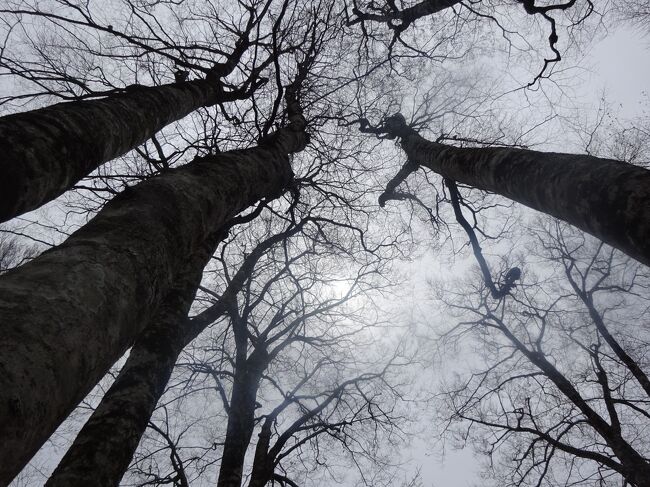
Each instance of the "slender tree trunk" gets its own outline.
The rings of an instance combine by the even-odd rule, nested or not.
[[[264,240],[247,256],[239,270],[235,273],[219,301],[189,320],[185,317],[191,303],[186,300],[193,295],[200,281],[204,264],[212,254],[221,236],[209,239],[202,252],[189,263],[190,267],[184,274],[185,289],[173,290],[163,306],[151,328],[146,329],[136,342],[113,385],[105,395],[46,484],[50,487],[61,486],[81,486],[94,485],[98,487],[118,485],[131,460],[154,409],[166,386],[177,358],[183,349],[207,327],[226,312],[226,304],[235,297],[261,257],[274,245],[295,234],[303,228],[305,220],[297,225]]]
[[[262,374],[269,362],[263,358],[267,356],[256,349],[248,359],[237,360],[230,403],[226,436],[223,449],[217,487],[240,487],[242,482],[243,470],[245,458],[255,426],[255,411],[257,394]]]
[[[154,87],[134,87],[121,94],[110,95],[102,99],[62,103],[36,110],[0,117],[0,223],[35,208],[57,197],[102,164],[123,154],[143,143],[162,128],[203,106],[226,100],[226,95],[219,90],[219,80],[197,80]]]
[[[76,438],[74,442],[46,484],[50,487],[84,487],[90,485],[98,487],[117,486],[126,471],[158,400],[164,391],[178,356],[186,344],[187,327],[187,316],[202,277],[202,271],[212,254],[214,245],[210,242],[188,261],[188,266],[175,281],[175,287],[166,297],[151,326],[146,328],[133,347],[127,360],[115,381]]]
[[[412,165],[425,167],[445,177],[466,185],[498,194],[563,220],[593,235],[645,264],[650,266],[650,171],[627,163],[584,155],[542,152],[509,148],[459,148],[428,141],[406,126],[402,115],[391,117],[386,127],[390,135],[401,137],[401,144]],[[388,184],[388,194],[402,181],[394,179]]]
[[[228,418],[227,431],[221,461],[217,487],[240,487],[242,482],[244,461],[254,428],[254,415],[257,389],[259,385],[259,378],[255,379],[245,374],[236,374],[230,405],[230,411]]]
[[[147,181],[117,196],[91,221],[62,244],[29,263],[0,277],[0,417],[0,483],[10,481],[69,413],[134,341],[145,323],[149,323],[173,284],[173,280],[210,233],[223,225],[237,213],[259,199],[280,194],[293,179],[288,155],[304,148],[306,141],[303,116],[293,115],[289,127],[278,130],[263,146],[198,159],[188,165]]]
[[[272,478],[274,471],[274,459],[269,454],[271,434],[271,427],[272,421],[264,421],[264,423],[260,432],[255,452],[251,474],[251,478],[248,487],[264,487]]]

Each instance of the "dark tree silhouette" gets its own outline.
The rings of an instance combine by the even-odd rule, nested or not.
[[[0,366],[2,373],[1,428],[3,434],[1,479],[11,479],[77,403],[87,394],[113,363],[131,344],[171,288],[173,281],[184,266],[188,255],[193,255],[208,235],[224,225],[238,213],[260,199],[278,196],[290,185],[293,176],[288,155],[303,149],[306,143],[305,122],[295,101],[296,92],[289,90],[288,112],[291,123],[275,132],[260,146],[197,159],[192,163],[145,182],[117,196],[89,223],[62,244],[15,271],[6,273],[0,283],[0,316],[5,331],[1,339],[3,351]],[[44,296],[58,304],[54,307],[37,306]]]
[[[387,185],[386,191],[380,198],[380,205],[385,204],[397,187],[410,174],[420,167],[425,167],[448,179],[471,187],[498,194],[565,221],[595,236],[650,266],[650,170],[620,161],[584,155],[541,152],[509,147],[491,147],[463,148],[424,139],[413,129],[408,126],[403,116],[399,114],[388,118],[381,128],[371,128],[365,120],[361,120],[361,129],[398,139],[409,161]]]
[[[630,486],[648,486],[649,474],[647,428],[649,419],[647,363],[648,337],[642,328],[631,334],[627,328],[635,326],[635,315],[627,311],[647,305],[647,297],[639,292],[648,285],[648,272],[643,266],[563,224],[547,221],[539,231],[539,243],[531,245],[532,255],[541,257],[547,265],[538,279],[531,265],[523,283],[513,295],[498,303],[487,299],[487,287],[479,279],[449,303],[462,315],[463,322],[447,338],[457,337],[470,331],[485,352],[487,364],[476,365],[471,376],[460,378],[446,390],[448,431],[461,441],[469,440],[491,458],[492,474],[500,485],[619,485],[621,477]]]
[[[215,324],[209,340],[199,338],[178,366],[194,385],[168,395],[167,404],[196,391],[213,390],[208,402],[222,402],[226,423],[223,438],[218,436],[215,446],[219,457],[217,485],[238,486],[247,478],[249,485],[264,485],[273,480],[286,482],[305,473],[291,467],[290,460],[298,455],[306,463],[310,457],[322,462],[337,445],[345,454],[372,457],[372,448],[361,452],[362,435],[377,429],[392,429],[397,418],[393,417],[388,367],[374,366],[362,358],[354,359],[355,351],[349,347],[353,336],[365,332],[364,314],[351,301],[364,299],[363,293],[381,283],[380,271],[386,263],[373,254],[345,256],[345,262],[357,272],[342,274],[338,266],[328,266],[328,260],[340,260],[341,230],[337,224],[318,217],[310,217],[276,237],[277,246],[265,246],[265,255],[258,254],[259,246],[243,260],[248,272],[226,278],[227,285],[224,293],[204,289],[214,302],[198,316],[217,308],[227,311],[228,321]],[[135,479],[146,478],[149,483],[162,484],[171,478],[199,480],[205,467],[194,473],[183,442],[171,440],[164,452],[152,452],[158,467],[152,471],[146,449],[141,454],[146,461],[136,461]],[[154,430],[160,435],[167,435],[171,425],[163,423],[164,417],[155,422]],[[225,276],[232,265],[222,250],[220,258]],[[171,475],[161,464],[164,457],[174,457]],[[228,293],[237,281],[241,284],[239,294]],[[343,290],[335,282],[343,277],[348,281]],[[254,449],[252,465],[246,462],[246,454]],[[362,372],[358,369],[378,368],[376,372]],[[255,255],[256,268],[248,267]],[[320,238],[304,238],[316,232]],[[214,382],[214,387],[206,387],[206,382]]]
[[[94,412],[48,481],[46,485],[117,485],[126,470],[159,398],[163,392],[179,354],[208,324],[221,318],[226,312],[228,304],[241,290],[246,279],[251,273],[259,259],[273,246],[301,230],[307,221],[303,221],[259,243],[244,261],[221,296],[219,301],[190,319],[187,315],[195,293],[199,286],[205,263],[214,251],[214,244],[222,238],[210,238],[205,248],[191,263],[187,270],[193,269],[195,274],[183,279],[179,278],[175,285],[180,290],[171,293],[153,324],[140,335],[119,375]]]
[[[126,0],[115,17],[91,6],[91,2],[60,0],[36,3],[14,0],[3,9],[0,73],[27,82],[39,92],[1,96],[0,107],[36,109],[0,118],[0,218],[7,219],[37,207],[72,188],[81,188],[76,207],[60,205],[75,231],[64,243],[0,277],[0,458],[0,483],[9,482],[55,429],[128,348],[134,346],[122,372],[51,479],[50,485],[117,484],[148,424],[164,442],[173,475],[149,474],[137,454],[132,475],[151,475],[157,483],[191,484],[190,466],[222,452],[219,485],[240,485],[248,472],[251,484],[295,485],[289,462],[309,451],[312,465],[321,465],[320,445],[331,439],[355,456],[354,440],[347,427],[391,421],[364,386],[384,375],[353,374],[327,382],[313,380],[308,356],[296,387],[273,384],[274,359],[296,344],[311,350],[328,344],[305,333],[307,287],[282,255],[295,289],[258,301],[243,284],[258,257],[281,239],[300,238],[308,251],[327,243],[336,254],[354,257],[395,246],[396,237],[414,231],[410,221],[382,223],[387,212],[377,212],[376,195],[395,171],[390,158],[379,157],[375,142],[351,128],[350,119],[405,108],[431,85],[427,68],[471,54],[473,45],[494,53],[493,41],[478,45],[490,28],[502,33],[506,44],[517,36],[531,52],[535,42],[554,52],[533,82],[539,89],[560,61],[559,15],[577,29],[591,10],[591,2],[466,2],[429,0],[403,3],[325,0],[153,1]],[[545,153],[510,147],[470,149],[425,140],[396,115],[377,130],[361,119],[362,130],[399,140],[409,160],[379,200],[406,198],[420,205],[419,197],[394,190],[415,169],[422,165],[445,177],[457,221],[463,224],[461,185],[497,193],[570,222],[650,264],[649,172],[617,161],[575,155]],[[180,364],[213,379],[227,415],[226,433],[188,461],[169,423],[150,418],[180,353],[207,325],[227,312],[233,323],[221,330],[223,341],[210,344],[221,367]],[[219,294],[205,313],[186,320],[203,268],[232,225],[272,213],[275,225],[261,226],[242,245],[232,289]],[[599,410],[592,413],[577,398],[573,406],[595,421],[597,435],[608,444],[611,469],[637,483],[645,468],[643,454]],[[495,306],[511,302],[527,274],[511,265],[494,281],[484,259],[481,267]],[[616,348],[617,334],[604,332],[597,326],[604,342],[644,389],[644,369],[625,346]],[[543,38],[534,42],[501,25],[501,11],[541,28]],[[519,352],[550,376],[554,369],[522,340]],[[279,402],[256,407],[260,385],[270,383]],[[425,20],[441,17],[446,25],[421,36]],[[174,130],[172,142],[157,131],[189,114]],[[251,450],[257,427],[260,434],[249,473],[245,453]],[[254,322],[248,313],[261,302],[268,313]],[[324,272],[315,265],[303,273],[316,281]],[[478,257],[481,251],[470,225],[464,225]],[[366,237],[373,232],[385,235],[372,249]],[[60,56],[78,50],[78,65]],[[41,98],[68,102],[41,108]],[[225,266],[220,273],[230,280],[235,267]],[[262,199],[261,205],[244,216],[239,213]],[[129,157],[98,167],[134,148]],[[427,209],[432,220],[445,225],[433,209]],[[570,392],[558,375],[553,385]],[[445,114],[427,113],[419,121],[430,120]],[[458,104],[439,109],[455,113]],[[348,230],[357,240],[340,238]],[[349,270],[341,257],[339,272]],[[283,363],[299,364],[294,355]],[[287,305],[297,299],[302,309]],[[242,291],[243,304],[233,295]]]
[[[98,99],[67,102],[0,118],[0,170],[3,176],[0,180],[0,223],[26,212],[35,209],[62,194],[102,164],[139,146],[164,127],[198,109],[247,98],[264,80],[260,80],[259,73],[264,63],[252,70],[237,89],[226,89],[225,78],[233,72],[246,52],[255,42],[249,38],[267,13],[269,1],[266,6],[258,10],[252,8],[232,51],[221,56],[225,59],[208,67],[195,66],[204,78],[191,81],[182,80],[172,84],[148,87],[134,84]],[[102,29],[89,18],[83,22],[35,9],[5,9],[0,13],[42,17],[63,23],[87,25],[95,29]],[[119,34],[113,29],[109,30],[114,35]],[[3,65],[11,62],[3,58]]]

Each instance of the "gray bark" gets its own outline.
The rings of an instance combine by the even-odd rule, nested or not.
[[[35,209],[60,195],[102,164],[123,154],[143,143],[162,128],[203,106],[226,100],[226,96],[219,88],[219,80],[210,79],[170,84],[156,87],[135,86],[127,89],[125,93],[110,95],[102,99],[62,103],[36,110],[0,117],[0,223],[25,212]]]
[[[251,478],[248,487],[264,487],[271,479],[273,475],[275,467],[274,462],[276,459],[269,454],[272,431],[271,432],[272,421],[266,420],[263,424],[260,432],[258,436],[258,441],[256,446],[251,474]]]
[[[236,361],[234,381],[230,402],[230,411],[228,418],[227,431],[222,455],[217,487],[240,487],[242,482],[243,470],[246,452],[249,446],[255,425],[255,405],[260,382],[264,371],[268,363],[268,356],[263,349],[256,348],[249,358],[244,357]]]
[[[93,485],[99,487],[118,485],[131,460],[158,400],[164,391],[178,356],[185,344],[187,315],[202,277],[203,268],[212,254],[213,245],[205,245],[205,250],[201,251],[188,262],[188,267],[176,281],[175,287],[166,297],[151,326],[146,328],[133,347],[127,360],[115,381],[82,429],[46,484],[49,487],[68,487]]]
[[[245,150],[228,152],[200,159],[129,189],[114,199],[91,221],[62,244],[29,263],[0,277],[0,351],[0,459],[0,484],[11,480],[62,421],[132,343],[145,324],[150,322],[186,261],[212,232],[254,201],[281,193],[293,179],[288,155],[304,148],[307,140],[302,116],[293,114],[289,127],[280,130],[264,145]]]
[[[534,209],[561,219],[591,234],[645,264],[650,266],[650,171],[624,162],[590,156],[498,147],[484,148],[459,148],[426,140],[405,125],[403,117],[395,116],[387,125],[388,133],[401,138],[401,144],[411,164],[428,168],[444,177],[472,187],[498,194]],[[391,192],[402,181],[394,180],[388,184],[387,193]]]
[[[436,13],[461,3],[461,0],[423,0],[423,1],[401,10],[391,8],[387,5],[381,13],[370,12],[362,12],[353,7],[353,13],[357,17],[350,24],[355,24],[364,21],[368,21],[386,23],[390,28],[400,32],[404,30],[415,21],[419,19]]]
[[[203,251],[190,261],[190,267],[180,282],[185,287],[171,292],[153,324],[139,337],[113,385],[105,395],[46,484],[49,487],[92,486],[105,487],[118,485],[131,460],[154,409],[165,388],[180,352],[209,325],[225,313],[227,305],[241,289],[258,261],[272,246],[295,234],[305,225],[302,223],[264,240],[249,254],[231,280],[219,301],[189,320],[186,315],[201,277],[201,272],[219,239],[209,239]]]

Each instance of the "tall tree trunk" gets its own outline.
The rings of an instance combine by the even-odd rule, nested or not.
[[[98,487],[117,486],[128,466],[143,434],[157,402],[164,391],[178,356],[186,344],[187,316],[202,277],[202,272],[212,253],[214,245],[210,242],[188,261],[188,266],[175,281],[174,289],[168,293],[153,322],[138,338],[118,376],[76,438],[74,442],[46,484],[50,487],[68,487],[93,485]]]
[[[250,481],[247,487],[263,487],[272,479],[274,472],[274,458],[269,454],[271,434],[271,427],[274,422],[267,419],[262,426],[258,439],[255,451]]]
[[[407,126],[402,115],[396,115],[387,121],[386,130],[390,135],[401,138],[401,144],[414,170],[419,166],[425,167],[445,177],[466,185],[498,194],[563,220],[591,234],[645,264],[650,266],[650,171],[627,163],[584,155],[549,153],[520,149],[495,147],[491,148],[459,148],[429,141]],[[387,192],[388,196],[404,178],[409,171],[400,171],[400,175],[388,183]],[[380,203],[386,200],[383,194]]]
[[[117,196],[91,221],[62,244],[29,263],[0,277],[0,417],[0,483],[10,481],[69,413],[134,341],[145,324],[150,322],[186,261],[215,229],[222,226],[237,213],[259,199],[281,193],[293,179],[288,154],[304,149],[307,140],[304,118],[294,112],[289,126],[279,130],[262,146],[197,159],[188,165],[147,181]]]
[[[217,487],[240,487],[242,482],[243,470],[246,453],[250,443],[255,424],[254,420],[257,394],[262,374],[266,367],[267,361],[248,358],[244,363],[236,365],[229,410],[226,436],[221,461]]]
[[[228,96],[220,90],[219,80],[198,80],[153,87],[128,87],[125,93],[110,95],[102,99],[62,103],[36,110],[0,117],[0,223],[36,208],[60,195],[102,164],[123,154],[143,143],[162,128],[203,106],[208,106],[220,101],[226,101]]]
[[[113,385],[107,392],[46,484],[50,487],[61,486],[81,486],[94,485],[98,487],[118,485],[136,449],[153,411],[164,390],[178,356],[185,347],[209,325],[226,312],[226,306],[237,294],[261,257],[273,246],[301,230],[307,220],[263,241],[247,256],[239,270],[235,273],[219,301],[189,320],[185,317],[191,303],[186,300],[193,295],[200,281],[204,264],[210,257],[221,236],[209,239],[204,248],[189,264],[190,268],[184,272],[185,289],[174,289],[151,327],[146,329],[136,342]]]

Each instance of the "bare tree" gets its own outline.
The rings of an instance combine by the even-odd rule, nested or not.
[[[380,204],[384,204],[404,179],[420,167],[425,167],[450,180],[483,190],[495,193],[570,223],[646,264],[650,264],[650,222],[646,222],[650,200],[650,170],[619,161],[575,154],[548,153],[510,147],[483,147],[465,148],[426,140],[406,124],[404,117],[398,114],[387,119],[381,128],[371,128],[366,120],[361,120],[361,130],[400,138],[401,145],[409,161],[387,185],[386,191],[380,198]]]
[[[222,238],[209,239],[205,249],[194,259],[196,263],[187,267],[200,277],[190,275],[191,279],[177,279],[180,284],[185,282],[176,299],[167,298],[160,317],[139,337],[119,375],[50,478],[47,485],[86,485],[90,482],[100,485],[117,485],[126,470],[158,400],[162,394],[178,355],[208,324],[225,314],[227,302],[238,293],[257,262],[269,248],[301,230],[305,223],[304,221],[264,240],[246,257],[240,269],[236,272],[220,300],[191,319],[186,317],[194,294],[198,288],[205,261],[211,256],[215,242]],[[259,211],[254,211],[245,220],[253,219]],[[232,224],[244,222],[235,220]]]
[[[353,0],[348,24],[352,26],[359,24],[365,37],[371,38],[377,35],[374,30],[370,30],[368,24],[379,24],[387,27],[392,35],[389,45],[389,53],[397,43],[412,50],[421,56],[426,57],[426,51],[415,47],[417,43],[412,36],[408,38],[403,34],[414,29],[413,25],[420,19],[429,20],[438,16],[445,11],[453,11],[459,20],[463,17],[462,13],[481,20],[491,22],[501,31],[511,48],[515,32],[502,23],[518,9],[523,16],[544,23],[549,33],[545,41],[553,56],[544,58],[542,68],[526,86],[531,87],[538,82],[550,77],[553,66],[562,60],[562,54],[558,45],[561,24],[569,35],[594,12],[594,5],[591,0],[558,2],[547,2],[542,5],[536,5],[535,0],[516,0],[516,6],[506,4],[504,12],[499,12],[501,5],[490,2],[466,2],[454,0],[427,0],[402,2],[401,9],[394,1],[376,2],[361,2]],[[526,49],[536,50],[531,43],[527,41]],[[558,14],[563,14],[563,22],[559,21]]]
[[[10,479],[74,406],[132,343],[151,320],[170,321],[155,316],[192,255],[245,207],[262,198],[272,199],[293,186],[295,192],[302,182],[294,179],[289,155],[305,148],[308,138],[299,99],[319,96],[310,87],[309,77],[322,44],[328,41],[332,27],[337,25],[326,2],[317,9],[302,10],[301,6],[282,2],[274,15],[270,34],[256,32],[272,41],[263,45],[275,71],[276,90],[270,104],[256,104],[256,93],[248,93],[252,100],[247,115],[252,121],[245,126],[246,137],[238,149],[199,156],[184,166],[163,171],[160,175],[121,193],[107,204],[92,221],[61,245],[33,262],[3,277],[3,321],[12,331],[3,337],[3,346],[14,352],[3,354],[3,433],[9,440],[2,445],[7,450],[1,478]],[[58,301],[57,308],[39,311],[30,302],[27,289],[35,285],[53,300]],[[322,177],[322,167],[306,165],[306,185]],[[328,58],[318,59],[317,69],[327,69]],[[52,347],[56,340],[63,340],[67,346]],[[19,301],[24,305],[19,311],[11,304]],[[25,334],[39,334],[39,339],[26,338]],[[24,354],[32,356],[29,364],[23,361]],[[282,100],[287,99],[287,109],[283,110]],[[258,19],[250,7],[250,18]],[[284,53],[295,59],[285,60]],[[264,106],[270,113],[260,113]]]
[[[364,334],[363,311],[359,308],[366,292],[377,284],[380,261],[371,255],[368,264],[363,264],[363,255],[340,256],[341,236],[336,224],[319,218],[308,218],[311,237],[303,231],[290,238],[287,234],[281,245],[268,250],[255,269],[250,269],[238,296],[205,289],[209,298],[213,293],[219,305],[228,309],[229,322],[216,325],[211,336],[198,340],[178,366],[189,373],[194,393],[184,388],[174,394],[184,396],[212,389],[222,403],[227,425],[222,439],[217,436],[215,445],[220,454],[218,485],[239,486],[247,476],[250,485],[263,485],[272,481],[290,483],[296,474],[287,462],[297,455],[305,461],[313,455],[326,458],[335,445],[325,448],[321,436],[336,439],[348,454],[371,455],[371,449],[360,451],[363,439],[355,434],[359,428],[393,428],[392,407],[387,372],[359,373],[358,368],[373,368],[370,358],[355,360],[350,356],[355,335]],[[164,470],[157,454],[154,460],[144,451],[136,462],[137,476],[154,485],[163,483],[171,477],[199,480],[203,471],[213,469],[207,465],[196,473],[190,459],[200,454],[176,441],[169,442],[176,460]],[[220,259],[228,290],[238,276],[228,277],[233,264],[223,250]],[[350,275],[328,261],[342,259],[358,268],[357,274]],[[158,423],[154,428],[158,433],[169,431],[170,426]],[[246,463],[246,453],[255,449],[253,464]],[[251,443],[256,429],[260,432],[256,445]],[[382,384],[385,389],[383,397],[374,389]],[[168,393],[165,405],[178,400]],[[153,472],[148,469],[154,462],[158,465]],[[194,435],[188,442],[197,444]],[[215,383],[206,389],[206,381]],[[209,418],[214,413],[204,412]]]
[[[261,198],[276,196],[289,185],[292,177],[288,154],[301,150],[306,145],[305,122],[295,101],[296,91],[290,89],[288,108],[291,124],[275,132],[271,140],[260,146],[205,158],[149,181],[116,197],[88,224],[61,245],[17,270],[2,276],[2,320],[7,330],[2,339],[3,349],[13,351],[2,355],[3,383],[2,387],[3,449],[3,478],[11,478],[37,449],[75,404],[83,398],[110,366],[127,348],[152,315],[188,256],[193,254],[209,233],[223,225],[237,213]],[[57,302],[57,307],[39,307],[35,301],[43,301],[29,290],[36,287]],[[51,347],[57,339],[69,344],[64,347]],[[20,310],[13,306],[15,302],[23,303]]]
[[[339,297],[327,298],[328,277],[322,272],[314,273],[325,252],[310,244],[303,250],[299,247],[294,251],[286,242],[278,264],[262,270],[262,273],[253,275],[246,286],[241,309],[234,301],[229,307],[235,350],[232,357],[233,369],[231,394],[227,405],[228,423],[221,460],[218,485],[225,486],[241,485],[244,460],[254,428],[257,393],[266,370],[277,357],[286,353],[288,347],[301,347],[301,354],[316,346],[319,357],[335,339],[336,332],[326,329],[333,317],[341,314],[337,309],[359,293],[360,289],[370,287],[364,282],[378,272],[374,263],[361,267],[357,275],[353,277],[350,289]],[[274,384],[288,398],[268,417],[266,439],[268,449],[270,429],[275,423],[279,414],[290,405],[300,405],[299,389],[322,373],[321,367],[331,362],[323,357],[323,363],[312,365],[298,381],[299,386],[290,392],[284,391],[279,381]],[[311,419],[338,397],[342,391],[356,383],[352,381],[325,395],[324,402],[313,411],[308,407],[302,419],[288,431],[275,450],[279,451],[290,437],[306,428]],[[270,480],[278,452],[266,452],[259,448],[258,479],[250,481],[257,486]],[[318,396],[307,395],[302,401],[318,401]],[[314,335],[313,327],[323,333]],[[306,265],[299,262],[308,258]]]
[[[372,144],[340,122],[357,104],[359,113],[381,105],[361,98],[405,83],[394,99],[404,104],[426,78],[423,61],[438,62],[451,54],[456,38],[454,16],[440,42],[432,35],[423,41],[435,46],[421,49],[407,37],[422,17],[456,6],[475,21],[502,26],[471,2],[356,4],[351,18],[345,1],[242,0],[232,7],[209,1],[124,1],[127,21],[111,22],[87,2],[52,0],[65,14],[12,0],[4,26],[7,36],[20,29],[39,56],[24,59],[5,42],[0,49],[0,69],[32,84],[38,92],[1,98],[0,104],[37,103],[42,96],[71,102],[7,117],[3,126],[18,143],[7,147],[13,162],[28,156],[34,133],[44,135],[31,173],[49,181],[32,185],[31,209],[74,186],[97,196],[80,196],[78,206],[86,215],[112,198],[95,218],[59,246],[0,279],[0,318],[5,332],[0,340],[0,433],[3,437],[0,483],[11,478],[120,355],[135,343],[132,359],[50,483],[89,483],[89,468],[102,474],[101,483],[114,484],[120,478],[180,351],[208,322],[184,320],[203,262],[239,213],[254,202],[286,195],[268,209],[276,218],[295,225],[315,207],[320,213],[309,222],[317,228],[300,248],[312,256],[325,240],[342,255],[368,252],[367,229],[380,229],[388,235],[376,248],[395,245],[391,225],[383,225],[369,197],[389,164],[370,157]],[[311,303],[323,315],[328,288],[317,264],[307,264],[294,273],[290,265],[277,278],[295,288],[270,294],[263,290],[268,274],[245,289],[240,307],[227,295],[232,327],[221,323],[209,330],[221,340],[208,345],[212,360],[183,360],[190,376],[208,376],[228,412],[225,435],[197,448],[198,453],[184,458],[186,433],[173,434],[173,418],[160,422],[170,403],[162,402],[151,425],[163,447],[136,456],[135,469],[149,483],[188,485],[221,457],[221,485],[242,483],[256,428],[263,432],[249,481],[291,485],[304,456],[319,465],[328,436],[354,455],[358,453],[348,427],[392,421],[365,386],[383,380],[382,373],[335,375],[342,362],[313,360],[329,342],[304,330],[316,319],[306,310]],[[621,175],[619,162],[597,160],[600,172],[552,170],[546,179],[513,169],[550,155],[512,149],[461,149],[426,142],[396,117],[387,134],[400,137],[412,161],[432,168],[452,181],[464,182],[457,170],[506,160],[507,183],[489,187],[489,171],[466,183],[524,201],[529,194],[548,212],[584,225],[642,259],[648,249],[642,211],[635,211],[627,193],[645,210],[648,196],[641,184]],[[552,27],[548,45],[554,53],[536,80],[547,75],[546,67],[560,59],[554,15],[573,13],[574,0],[545,7],[526,1],[514,6],[527,20],[538,19]],[[562,177],[575,174],[586,179],[617,176],[604,217],[593,217],[593,183],[576,196]],[[30,34],[25,17],[70,35],[65,49]],[[80,179],[105,161],[146,141],[133,156],[135,171],[123,160],[80,183]],[[155,131],[192,111],[190,135],[179,125],[172,144]],[[353,245],[325,236],[324,225],[359,235]],[[55,56],[77,46],[85,56],[74,69]],[[148,472],[146,467],[162,455],[169,457],[171,475]],[[245,254],[269,236],[261,230],[245,243]],[[9,183],[7,193],[23,199],[22,183]],[[288,246],[268,265],[287,264]],[[227,280],[235,267],[229,260],[220,272]],[[289,386],[274,381],[279,367],[282,378],[296,379]],[[332,380],[311,380],[316,376],[333,369]],[[594,158],[584,158],[580,167],[594,170]],[[223,304],[212,302],[212,315],[224,313]],[[381,201],[395,196],[396,178]],[[500,300],[513,290],[493,287]],[[388,25],[389,40],[375,31]],[[268,392],[260,412],[255,401]],[[97,470],[86,460],[96,453]],[[576,161],[574,156],[555,156],[564,161]],[[249,289],[259,285],[260,300]],[[459,47],[458,58],[470,51]],[[76,150],[73,164],[66,160]]]
[[[248,8],[248,19],[236,36],[236,42],[231,51],[217,53],[223,59],[207,67],[174,59],[184,69],[193,68],[202,74],[202,79],[189,81],[179,78],[176,83],[150,87],[134,84],[106,95],[98,100],[86,100],[63,103],[27,112],[0,117],[0,169],[3,175],[0,191],[0,222],[36,208],[60,195],[103,163],[115,158],[140,145],[165,126],[202,107],[208,107],[246,98],[265,80],[260,79],[259,74],[265,63],[254,67],[236,88],[227,89],[226,77],[233,73],[243,56],[256,42],[251,37],[267,13],[270,1],[259,7]],[[60,6],[78,14],[70,17],[26,6],[13,9],[1,9],[0,13],[24,17],[41,17],[65,27],[83,26],[90,30],[105,32],[119,38],[125,38],[144,52],[154,50],[151,46],[109,26],[97,24],[89,7],[74,6],[69,2],[61,2]],[[3,57],[5,68],[16,71],[14,63]]]
[[[523,281],[512,294],[496,302],[486,295],[487,288],[480,279],[454,298],[452,306],[463,319],[448,338],[470,333],[487,364],[472,363],[472,372],[459,379],[445,391],[448,428],[460,442],[470,442],[490,459],[490,469],[498,485],[620,485],[620,481],[635,486],[648,486],[650,468],[647,433],[649,396],[646,359],[649,341],[644,329],[634,323],[647,307],[646,289],[649,277],[644,267],[561,223],[546,221],[535,246],[540,275],[536,278],[533,263],[526,264]]]

